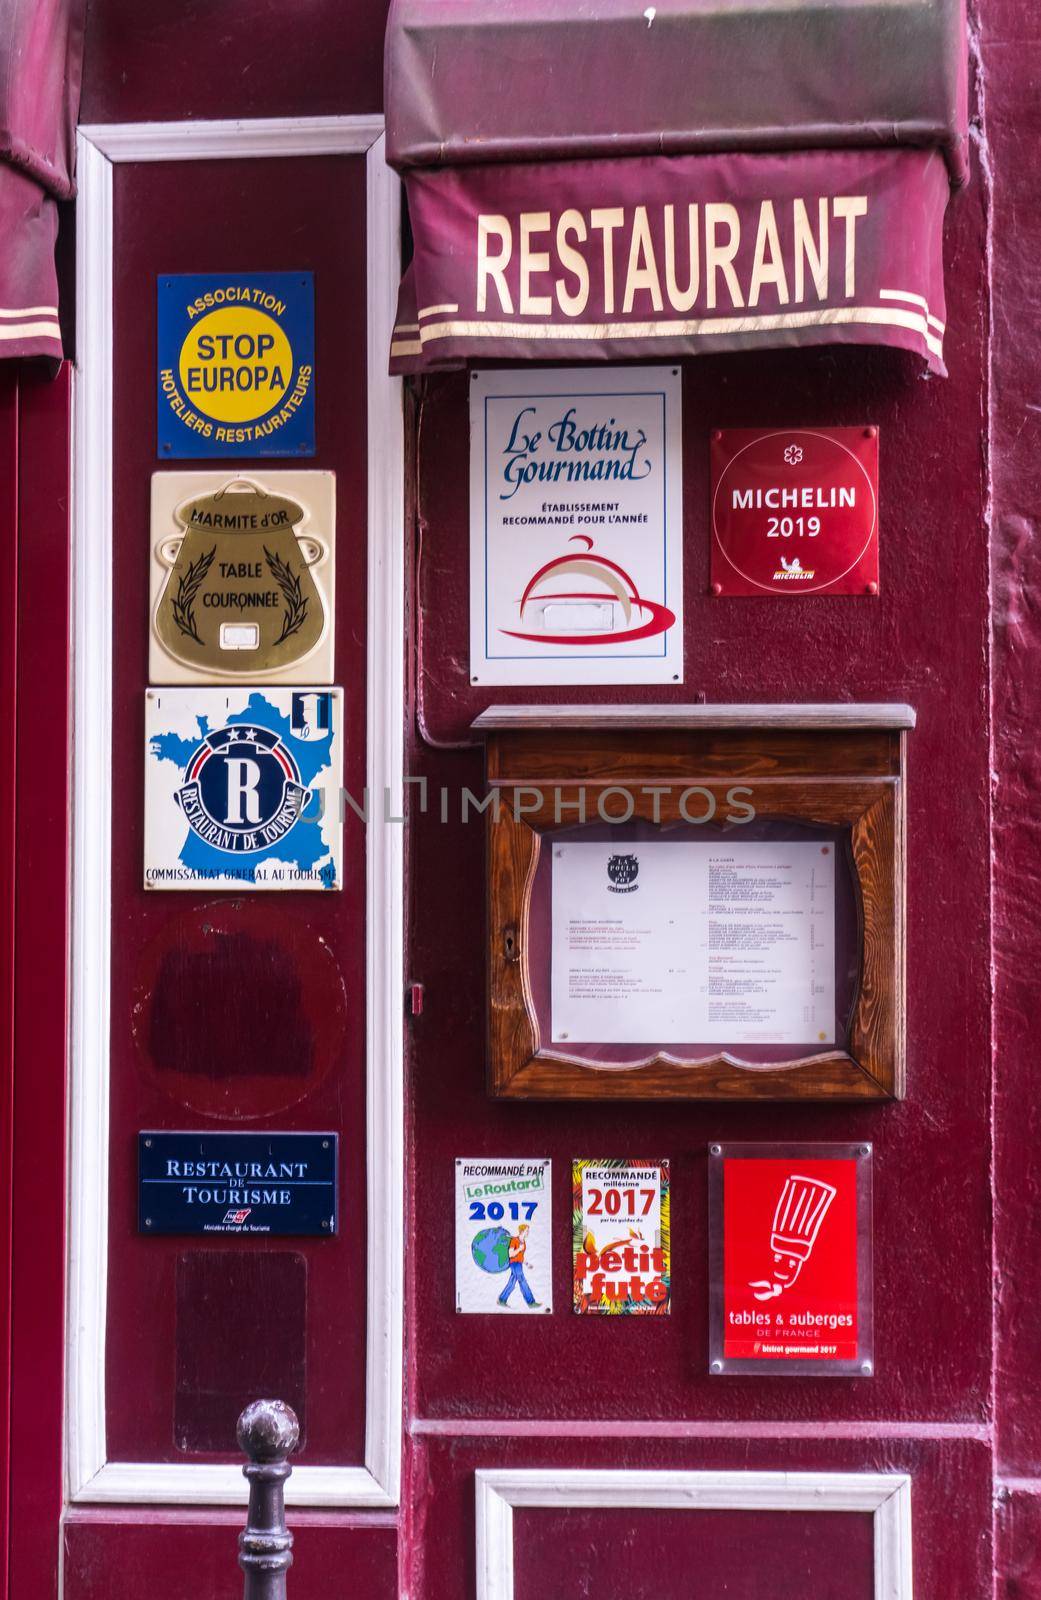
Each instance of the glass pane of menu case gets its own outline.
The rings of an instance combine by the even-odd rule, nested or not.
[[[844,1045],[855,990],[860,932],[848,832],[777,821],[727,828],[658,827],[647,823],[565,829],[544,837],[531,902],[530,979],[544,1049],[570,1056],[633,1065],[659,1052],[687,1061],[722,1050],[744,1061],[798,1059]]]

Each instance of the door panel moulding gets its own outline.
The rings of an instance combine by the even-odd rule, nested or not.
[[[608,1439],[709,1439],[753,1441],[834,1439],[847,1441],[919,1439],[929,1441],[970,1441],[992,1445],[994,1428],[988,1423],[858,1419],[846,1421],[734,1420],[676,1420],[657,1418],[566,1419],[556,1418],[513,1419],[440,1417],[411,1419],[410,1431],[413,1435],[440,1438]],[[1033,1483],[1041,1491],[1041,1479],[1021,1481]]]
[[[324,117],[82,126],[78,132],[76,395],[74,409],[74,775],[66,1397],[66,1488],[72,1504],[244,1505],[247,1488],[238,1465],[109,1461],[107,1453],[105,1371],[108,1227],[111,737],[113,298],[113,164],[354,154],[366,160],[368,327],[367,389],[368,429],[367,784],[400,814],[403,765],[403,431],[400,381],[386,375],[400,266],[400,181],[385,164],[382,117]],[[388,1508],[399,1499],[402,1413],[403,1275],[400,1253],[383,1247],[403,1237],[403,829],[374,826],[366,841],[367,1320],[365,1465],[294,1467],[286,1499],[295,1506]]]
[[[798,1472],[549,1469],[485,1469],[476,1472],[476,1532],[477,1600],[514,1600],[513,1517],[514,1508],[595,1508],[619,1512],[647,1508],[685,1512],[721,1510],[872,1514],[874,1538],[874,1600],[912,1600],[911,1479],[905,1474]]]

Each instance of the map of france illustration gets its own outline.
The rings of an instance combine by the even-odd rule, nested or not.
[[[214,867],[226,862],[246,881],[255,881],[255,868],[266,861],[276,861],[309,873],[316,872],[330,884],[336,875],[322,828],[322,808],[319,796],[312,795],[295,825],[275,844],[250,854],[248,864],[242,857],[214,848],[185,823],[186,837],[177,858],[185,867],[204,875],[212,875]],[[219,727],[258,725],[278,734],[296,763],[303,784],[310,789],[322,772],[330,769],[331,735],[312,740],[301,740],[293,734],[290,720],[263,695],[255,692],[241,711],[230,714],[214,725],[206,715],[197,716],[198,737],[186,738],[174,732],[161,732],[150,739],[153,755],[160,761],[169,761],[183,774],[204,740]]]

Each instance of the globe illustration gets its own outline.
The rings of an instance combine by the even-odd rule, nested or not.
[[[500,1226],[483,1229],[472,1240],[471,1249],[474,1261],[482,1270],[493,1274],[507,1271],[509,1266],[509,1244],[510,1236],[508,1230]]]

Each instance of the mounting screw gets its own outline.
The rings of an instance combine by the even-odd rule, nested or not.
[[[323,1229],[328,1229],[330,1225],[329,1220],[322,1218],[321,1225]]]
[[[327,1150],[330,1146],[330,1141],[327,1139],[322,1141],[322,1148]]]
[[[864,429],[864,438],[874,438],[877,433],[877,429],[873,426],[869,426]]]
[[[873,1367],[871,1360],[866,1360],[861,1363],[860,1368],[861,1373],[866,1376],[872,1375]]]
[[[717,1157],[722,1154],[722,1148],[720,1144],[711,1144],[709,1148],[709,1152],[711,1156]]]
[[[722,595],[723,590],[721,584],[717,582],[713,582],[711,586],[711,592],[714,597],[718,597]]]
[[[144,1224],[146,1228],[150,1228],[152,1225],[152,1218],[144,1218]]]
[[[875,581],[870,581],[866,586],[866,591],[868,594],[873,596],[878,594],[878,583]]]
[[[717,429],[712,431],[712,437],[713,441],[718,442],[722,439],[722,431]]]
[[[861,1145],[858,1152],[861,1157],[867,1157],[871,1155],[872,1151],[872,1146],[869,1144]]]
[[[146,1148],[151,1148],[153,1142],[151,1138],[147,1138],[143,1141]]]
[[[719,1360],[713,1360],[710,1365],[710,1370],[714,1373],[722,1373],[724,1369],[723,1361]]]

